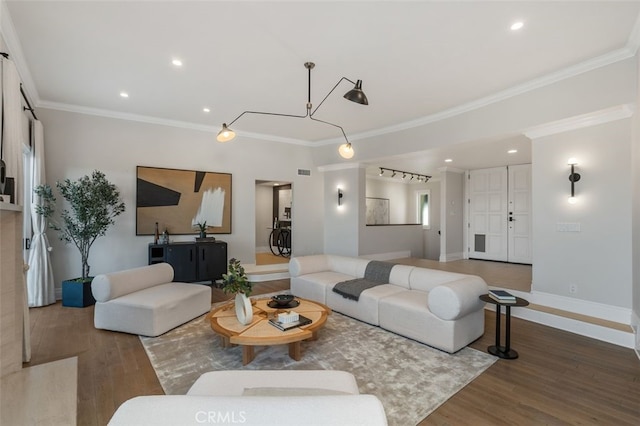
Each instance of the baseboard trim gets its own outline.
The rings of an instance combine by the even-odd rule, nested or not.
[[[548,326],[632,349],[636,347],[635,337],[631,323],[631,313],[629,309],[539,292],[532,291],[531,293],[509,290],[513,294],[529,301],[530,306],[525,308],[512,307],[512,316],[520,318]],[[486,309],[494,310],[493,305],[487,305]]]
[[[439,259],[440,262],[447,262],[460,260],[464,259],[465,254],[462,252],[458,252],[460,253],[446,253],[441,255]]]
[[[634,332],[635,337],[635,341],[634,350],[639,359],[640,359],[640,318],[637,314],[636,312],[632,312],[631,325],[632,328]]]

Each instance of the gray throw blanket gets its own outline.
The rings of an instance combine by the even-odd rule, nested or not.
[[[332,290],[346,298],[353,300],[358,301],[361,294],[364,290],[383,284],[388,284],[391,270],[394,265],[393,263],[377,261],[372,261],[367,264],[365,271],[364,278],[360,278],[337,283]]]

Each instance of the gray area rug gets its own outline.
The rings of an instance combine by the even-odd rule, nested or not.
[[[382,401],[390,425],[415,425],[495,362],[495,358],[489,354],[467,347],[453,355],[448,354],[417,342],[334,312],[320,331],[318,341],[302,342],[302,360],[294,361],[288,355],[288,345],[257,347],[255,359],[247,366],[242,365],[242,347],[222,348],[219,336],[213,333],[204,315],[157,338],[140,337],[153,367],[166,394],[185,394],[196,379],[207,371],[242,369],[251,370],[275,369],[308,370],[324,369],[349,371],[356,377],[361,393],[376,395]]]

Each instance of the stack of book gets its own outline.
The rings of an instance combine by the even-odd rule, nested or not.
[[[502,290],[489,290],[489,296],[493,299],[501,303],[516,303],[516,297],[506,291]]]
[[[298,320],[294,321],[281,322],[276,319],[269,319],[269,323],[275,327],[283,331],[309,324],[313,321],[312,320],[299,314]]]

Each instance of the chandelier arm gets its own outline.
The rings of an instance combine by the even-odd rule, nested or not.
[[[319,108],[338,86],[343,80],[349,81],[351,83],[355,85],[355,83],[351,80],[345,77],[342,77],[336,84],[323,99],[313,111],[312,113],[311,111],[310,117],[312,117]],[[309,88],[310,86],[310,81],[309,83]],[[330,123],[329,123],[327,124],[332,124]]]
[[[310,115],[309,117],[311,120],[319,122],[333,126],[340,129],[348,145],[350,145],[351,144],[346,135],[342,127],[336,124],[328,122],[323,120],[317,119],[313,117]]]
[[[308,110],[306,115],[296,115],[280,113],[263,112],[259,111],[245,111],[242,113],[232,121],[228,124],[229,127],[244,115],[247,114],[269,115],[274,116],[279,116],[295,118],[305,118],[309,116]]]

